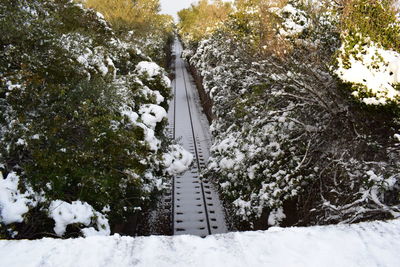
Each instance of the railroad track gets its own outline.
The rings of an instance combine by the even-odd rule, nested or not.
[[[192,153],[194,157],[194,163],[190,169],[181,175],[174,177],[172,188],[172,211],[173,235],[189,234],[203,237],[212,234],[228,232],[227,231],[223,209],[220,200],[210,181],[201,178],[201,171],[206,165],[209,155],[209,151],[211,143],[210,137],[209,126],[206,117],[202,112],[200,105],[199,97],[192,78],[186,67],[185,63],[181,58],[182,47],[179,41],[175,40],[173,51],[175,55],[175,72],[176,76],[173,82],[174,98],[171,102],[168,114],[170,135],[179,141],[184,148]]]

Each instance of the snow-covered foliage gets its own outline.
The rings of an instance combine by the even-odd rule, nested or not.
[[[23,193],[18,189],[19,183],[19,176],[14,172],[9,173],[6,178],[3,178],[2,172],[0,172],[0,220],[6,224],[17,223],[23,222],[23,215],[27,213],[29,209],[36,206],[37,204],[33,197],[34,195],[31,189]]]
[[[279,225],[286,217],[286,215],[284,213],[283,208],[277,208],[279,209],[272,210],[270,214],[269,213],[268,221],[268,225],[272,226]]]
[[[277,14],[282,21],[282,22],[279,28],[279,34],[284,37],[292,37],[301,34],[309,25],[309,20],[306,12],[300,9],[293,6],[293,5],[289,3],[282,8],[273,8],[271,11]]]
[[[399,190],[399,150],[393,136],[399,132],[393,114],[372,114],[362,109],[344,94],[342,85],[338,84],[328,65],[340,45],[336,15],[325,9],[311,9],[303,5],[301,1],[289,1],[307,21],[307,31],[284,41],[290,49],[281,55],[273,49],[255,49],[250,36],[260,36],[262,32],[246,31],[241,20],[234,16],[226,24],[226,29],[221,29],[185,53],[203,80],[203,87],[213,101],[213,120],[211,128],[214,139],[206,176],[218,183],[223,198],[237,218],[236,226],[242,229],[261,228],[280,223],[284,225],[353,222],[375,218],[398,217],[400,209]],[[281,35],[279,29],[283,27],[278,23],[272,37],[262,39],[265,45],[276,45]],[[255,26],[260,19],[255,16]]]
[[[172,149],[170,153],[164,154],[164,165],[165,165],[167,169],[166,169],[169,174],[174,175],[178,174],[186,170],[188,165],[189,166],[190,166],[193,160],[193,155],[182,148],[181,146],[175,145],[176,146],[172,146]]]
[[[300,133],[317,131],[313,127],[299,123],[295,117],[299,112],[300,106],[296,106],[296,102],[289,98],[285,101],[281,95],[285,93],[283,88],[265,88],[264,84],[270,84],[277,81],[281,84],[295,74],[287,73],[269,73],[273,65],[269,62],[244,62],[245,59],[240,56],[243,52],[232,40],[226,41],[221,36],[211,40],[202,42],[191,61],[197,68],[204,79],[204,87],[210,94],[214,102],[214,114],[217,118],[212,125],[212,132],[215,138],[209,165],[210,176],[219,177],[222,193],[232,202],[236,215],[245,221],[251,221],[262,216],[265,207],[274,208],[282,207],[284,201],[297,195],[300,191],[302,182],[313,178],[312,174],[305,174],[303,170],[308,144],[299,139]],[[279,100],[281,108],[277,110],[274,105]],[[216,69],[212,64],[218,65]]]
[[[337,64],[335,72],[342,81],[351,85],[351,89],[355,98],[368,105],[378,105],[383,106],[393,104],[398,106],[400,97],[400,52],[399,48],[400,42],[400,24],[396,17],[396,12],[392,7],[394,1],[375,1],[357,0],[347,5],[348,13],[343,22],[344,28],[341,35],[342,45],[337,54]]]
[[[336,72],[339,78],[345,82],[353,84],[353,96],[368,105],[385,105],[389,103],[399,104],[400,96],[400,53],[393,51],[384,49],[367,38],[358,35],[354,37],[360,40],[357,44],[351,47],[349,38],[346,38],[339,51],[338,66]],[[346,57],[345,61],[342,57]]]
[[[165,188],[170,174],[185,170],[190,163],[190,156],[166,137],[166,112],[171,95],[170,82],[164,70],[141,52],[136,45],[119,39],[102,16],[68,0],[53,1],[47,0],[24,1],[24,0],[0,2],[0,42],[2,47],[0,56],[0,237],[38,237],[44,233],[51,233],[55,221],[55,233],[59,235],[80,233],[80,227],[85,235],[100,233],[109,234],[112,226],[120,220],[147,208],[158,192]],[[99,212],[109,206],[107,213]]]
[[[153,79],[153,80],[158,78],[157,77],[161,75],[162,78],[165,86],[169,87],[171,86],[171,82],[164,74],[164,69],[163,69],[155,63],[153,62],[142,61],[141,63],[140,61],[136,67],[136,72],[140,75],[148,76],[148,78]]]
[[[126,0],[74,0],[80,2],[88,8],[92,8],[97,11],[97,15],[109,22],[114,31],[118,34],[120,38],[139,47],[144,53],[152,58],[156,62],[162,66],[167,67],[170,55],[170,47],[173,37],[173,31],[174,27],[172,15],[160,14],[160,0],[134,0],[136,1]]]
[[[72,203],[68,203],[64,201],[59,200],[55,200],[50,203],[49,209],[48,207],[49,217],[55,221],[54,231],[58,236],[62,236],[65,233],[67,225],[79,223],[87,226],[91,225],[92,219],[95,219],[98,231],[92,227],[80,230],[87,236],[98,235],[110,235],[110,227],[107,220],[104,215],[99,212],[95,211],[92,206],[87,203],[83,203],[80,201],[73,201]]]

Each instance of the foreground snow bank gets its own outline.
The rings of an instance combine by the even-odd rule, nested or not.
[[[94,237],[64,240],[48,239],[33,241],[0,241],[0,266],[141,266],[308,266],[397,266],[400,258],[400,219],[387,222],[362,223],[355,225],[344,225],[301,228],[272,228],[268,231],[235,233],[211,236],[204,239],[192,236],[156,237],[157,236],[135,238],[116,235],[109,237]]]

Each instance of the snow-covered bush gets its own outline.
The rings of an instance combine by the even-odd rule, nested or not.
[[[342,37],[342,45],[337,54],[337,68],[335,72],[342,81],[351,85],[351,89],[355,98],[368,105],[378,105],[383,106],[391,104],[398,105],[400,98],[399,92],[400,88],[400,24],[396,17],[396,12],[393,8],[393,1],[382,1],[354,0],[347,3],[343,21]]]
[[[215,139],[211,152],[212,156],[208,167],[209,177],[217,177],[224,199],[231,204],[239,220],[243,222],[253,222],[264,215],[266,209],[280,209],[285,201],[298,195],[303,185],[316,176],[306,169],[309,144],[306,140],[299,139],[300,133],[316,131],[315,127],[300,123],[296,117],[301,114],[302,105],[296,105],[296,99],[286,98],[285,88],[270,86],[275,83],[284,84],[286,80],[290,80],[290,73],[281,73],[281,69],[277,70],[273,64],[278,62],[260,61],[256,62],[242,56],[245,46],[239,45],[231,40],[227,41],[220,35],[211,40],[202,42],[191,61],[198,69],[204,79],[204,87],[210,94],[214,102],[213,112],[216,117],[212,125],[212,132]]]
[[[75,224],[79,223],[88,226],[95,223],[98,230],[92,227],[81,229],[82,233],[86,236],[101,235],[110,235],[110,227],[108,223],[108,219],[101,213],[94,210],[92,206],[87,203],[83,203],[80,201],[74,201],[71,203],[59,200],[55,200],[50,203],[48,210],[49,217],[53,219],[55,222],[54,232],[59,236],[61,236],[65,234],[67,226],[71,224]]]
[[[21,223],[24,220],[23,215],[27,213],[31,207],[35,207],[37,205],[37,201],[35,199],[33,190],[31,188],[27,188],[23,194],[19,189],[19,184],[20,177],[14,172],[10,172],[5,179],[0,171],[0,204],[1,210],[0,217],[1,221],[5,224],[9,224],[17,222]]]
[[[275,49],[268,50],[254,49],[253,31],[246,31],[245,24],[235,16],[210,37],[198,43],[195,50],[185,53],[203,79],[203,87],[213,100],[213,114],[215,118],[212,123],[213,145],[206,175],[219,185],[222,198],[235,216],[236,226],[242,229],[261,228],[281,223],[285,225],[337,223],[342,221],[353,222],[375,218],[399,217],[399,159],[398,146],[393,137],[399,127],[391,114],[376,114],[362,109],[344,94],[341,86],[332,74],[328,64],[340,46],[337,24],[337,15],[328,8],[322,7],[313,9],[303,5],[302,1],[290,1],[308,22],[304,33],[285,36],[283,44],[289,44],[290,48],[281,54]],[[267,44],[275,45],[282,40],[281,28],[285,26],[285,19],[276,24],[276,35],[262,40]],[[277,14],[281,13],[276,8],[272,10]],[[260,18],[255,16],[255,26]],[[243,16],[248,20],[252,16]]]
[[[281,8],[271,8],[272,12],[276,13],[281,20],[282,21],[279,28],[279,35],[286,37],[292,37],[297,36],[304,32],[309,25],[309,21],[308,16],[306,12],[293,6],[290,2]]]
[[[152,58],[156,62],[167,69],[170,56],[170,49],[172,42],[174,25],[172,16],[158,13],[160,12],[160,0],[154,0],[73,0],[81,3],[87,7],[92,8],[99,12],[99,16],[103,16],[111,25],[111,26],[120,38],[128,42],[136,44],[144,53]]]
[[[354,46],[349,45],[349,41],[350,37],[345,38],[339,53],[343,56],[338,58],[338,68],[336,72],[339,78],[344,82],[352,84],[353,96],[368,105],[386,105],[390,103],[399,104],[400,96],[400,53],[390,50],[386,50],[379,45],[366,38],[359,35],[354,38],[361,40]],[[346,60],[341,58],[347,56]]]
[[[0,210],[1,235],[17,237],[39,237],[51,232],[56,221],[56,234],[63,235],[68,224],[67,234],[79,232],[78,228],[85,227],[84,233],[98,231],[110,233],[106,215],[111,226],[129,216],[147,208],[157,192],[164,188],[172,166],[164,159],[169,157],[181,164],[179,170],[186,168],[191,161],[176,154],[178,150],[185,154],[168,140],[164,129],[167,123],[166,112],[171,94],[169,81],[164,70],[140,52],[136,45],[120,40],[101,16],[68,0],[49,1],[43,0],[27,1],[1,1],[0,6],[0,117],[0,187],[2,191]]]

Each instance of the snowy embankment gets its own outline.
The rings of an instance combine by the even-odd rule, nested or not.
[[[64,240],[50,239],[31,241],[0,241],[0,266],[137,266],[271,266],[368,266],[398,266],[400,258],[400,220],[394,220],[389,222],[376,222],[351,225],[322,226],[303,228],[272,228],[268,231],[233,233],[211,236],[203,239],[198,237],[188,236],[163,237],[159,236],[133,238],[116,235],[110,237],[93,237]]]

